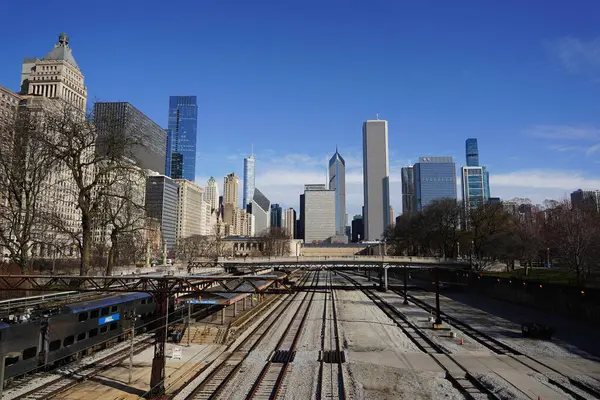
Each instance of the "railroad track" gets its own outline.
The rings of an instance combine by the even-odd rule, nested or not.
[[[365,287],[346,274],[337,272],[357,287],[389,317],[390,317],[409,339],[423,352],[430,355],[437,364],[445,371],[447,380],[468,399],[475,400],[492,399],[499,400],[498,396],[481,382],[464,367],[458,362],[445,350],[424,333],[393,306],[380,296],[375,293],[371,288]]]
[[[285,314],[300,296],[300,292],[287,295],[277,307],[270,312],[267,316],[229,355],[194,389],[184,399],[216,399],[238,371],[244,361],[250,353],[271,331],[272,327],[276,326],[281,315]],[[302,278],[302,282],[307,282],[311,274],[307,274]],[[199,376],[202,371],[189,381],[192,385],[194,380]],[[185,389],[183,388],[178,391],[179,395],[183,393]]]
[[[587,398],[559,381],[550,377],[549,375],[558,375],[567,381],[573,386],[595,398],[600,399],[600,391],[588,384],[566,375],[556,369],[537,359],[524,353],[456,318],[451,316],[444,312],[440,312],[443,320],[455,327],[485,347],[493,353],[499,355],[505,355],[534,371],[545,376],[551,384],[557,387],[577,400],[585,400]],[[426,302],[407,293],[407,298],[416,305],[429,312],[435,311],[434,307]],[[404,292],[397,289],[391,289],[395,293],[404,296]]]
[[[38,387],[17,395],[11,396],[10,393],[17,391],[30,384],[30,379],[7,392],[3,398],[19,400],[35,400],[51,398],[78,384],[82,381],[88,379],[128,358],[130,354],[130,342],[123,342],[122,348],[108,355],[95,360],[84,359],[80,361],[58,369],[54,371],[46,373],[46,378],[55,375],[61,375],[54,379],[43,382],[43,386]],[[134,355],[139,353],[149,347],[153,344],[151,334],[143,334],[138,336],[134,346]],[[44,379],[44,375],[35,377],[37,379]]]
[[[344,400],[346,396],[343,373],[343,364],[345,361],[345,354],[341,349],[338,327],[337,314],[335,299],[335,294],[331,277],[331,271],[326,276],[326,284],[329,288],[328,292],[324,294],[324,306],[322,319],[321,340],[321,348],[319,358],[319,371],[316,396],[317,400],[324,399],[331,399],[336,398]],[[328,297],[331,297],[328,303]]]
[[[284,333],[278,343],[274,352],[262,370],[247,396],[245,400],[258,399],[277,399],[280,393],[285,392],[285,384],[286,376],[290,366],[294,359],[297,344],[300,336],[316,291],[302,292],[303,296],[301,304],[297,309],[290,324],[287,327]],[[318,282],[320,271],[316,272],[316,280],[313,280],[313,285]]]

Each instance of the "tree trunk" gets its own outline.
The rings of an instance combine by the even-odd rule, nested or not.
[[[117,249],[117,241],[118,239],[116,234],[112,233],[111,236],[111,246],[109,249],[108,259],[106,269],[105,275],[107,276],[111,276],[112,275],[112,271],[115,264],[116,253]]]
[[[82,242],[81,255],[80,272],[80,276],[86,276],[88,273],[91,265],[92,247],[92,231],[91,227],[90,218],[88,215],[82,215]]]

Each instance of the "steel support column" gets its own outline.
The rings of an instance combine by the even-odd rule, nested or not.
[[[159,396],[163,394],[165,385],[164,384],[165,356],[166,330],[162,329],[162,325],[167,323],[168,303],[168,298],[169,294],[165,291],[161,291],[156,293],[155,292],[156,313],[160,318],[160,324],[158,328],[155,332],[155,340],[154,355],[152,365],[150,385],[151,387],[150,392],[151,396]],[[167,282],[165,281],[160,283],[161,286],[167,286]]]
[[[407,285],[408,273],[408,269],[406,264],[404,264],[404,300],[403,304],[406,305],[408,305],[407,294]]]
[[[388,272],[387,268],[383,267],[382,266],[383,272],[383,286],[382,288],[384,292],[386,292],[388,288]]]

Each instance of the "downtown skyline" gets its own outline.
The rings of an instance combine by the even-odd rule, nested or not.
[[[400,167],[414,164],[420,156],[452,156],[458,168],[464,164],[464,140],[470,137],[479,139],[479,151],[490,171],[491,196],[504,198],[527,197],[538,203],[545,198],[560,198],[577,189],[599,188],[600,121],[593,108],[599,99],[596,77],[600,64],[594,57],[599,46],[591,21],[580,15],[593,15],[595,7],[580,6],[576,15],[569,7],[551,6],[542,11],[544,19],[561,23],[544,25],[518,16],[527,14],[528,6],[516,5],[515,16],[497,9],[499,21],[512,27],[510,35],[492,26],[482,26],[478,33],[489,48],[465,36],[468,30],[450,29],[448,51],[439,33],[451,20],[455,27],[465,6],[441,7],[447,12],[448,22],[419,5],[404,6],[380,5],[360,12],[377,13],[389,11],[385,21],[412,19],[407,26],[357,28],[358,9],[348,8],[336,26],[343,36],[326,36],[320,46],[318,36],[297,26],[284,27],[295,18],[282,5],[269,10],[259,21],[281,16],[280,23],[268,22],[263,29],[246,39],[240,34],[246,25],[238,19],[246,10],[194,6],[202,16],[215,19],[207,27],[190,28],[192,39],[222,22],[221,13],[230,14],[239,26],[214,41],[222,55],[210,61],[187,61],[170,55],[189,44],[189,39],[166,34],[122,34],[126,41],[117,51],[108,52],[109,41],[92,37],[90,32],[103,32],[81,16],[94,6],[63,10],[65,26],[35,25],[21,40],[8,43],[0,70],[0,84],[17,91],[18,63],[30,54],[45,54],[47,43],[44,37],[54,37],[57,31],[68,31],[77,50],[77,62],[84,71],[90,99],[105,101],[127,101],[166,129],[166,106],[169,95],[186,94],[198,96],[198,146],[195,181],[203,187],[210,176],[215,176],[220,187],[222,177],[231,172],[243,177],[243,159],[254,142],[257,163],[255,183],[271,201],[296,208],[303,183],[325,183],[326,164],[337,144],[347,163],[347,214],[359,214],[362,201],[361,123],[376,116],[389,121],[390,201],[397,214],[401,211]],[[316,69],[310,61],[289,58],[301,48],[319,58],[328,46],[337,46],[336,57],[322,57],[324,67]],[[169,63],[154,59],[140,70],[141,51],[150,45],[165,48]],[[292,39],[276,61],[257,38],[273,46],[302,35],[309,48]],[[430,37],[418,31],[408,42],[404,33],[419,24],[427,28],[436,22],[440,25]],[[357,55],[368,46],[381,52],[367,64],[356,64]],[[471,7],[469,19],[487,21],[492,17],[481,7]],[[249,51],[256,51],[256,57],[249,59],[248,72],[232,63],[235,57],[248,57]],[[348,58],[341,76],[332,79],[332,67]],[[316,31],[325,29],[326,21],[312,16]],[[51,17],[56,10],[41,8],[32,12]],[[386,67],[373,77],[372,70],[385,60]],[[144,11],[149,19],[159,11],[150,6]],[[134,10],[125,7],[116,19],[125,17]],[[199,70],[190,76],[186,63]],[[326,15],[340,10],[326,5]],[[18,11],[4,5],[7,16]],[[152,86],[140,83],[152,76]],[[256,15],[269,7],[258,5]],[[303,79],[297,75],[298,69],[305,70]],[[168,21],[175,11],[169,11],[165,17]],[[424,68],[427,81],[418,73]],[[309,106],[307,99],[319,99]],[[315,5],[305,4],[304,12]]]

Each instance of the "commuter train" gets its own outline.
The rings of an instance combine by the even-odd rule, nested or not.
[[[137,315],[136,326],[142,329],[155,320],[155,305],[153,297],[146,293],[130,293],[121,295],[114,295],[98,299],[73,303],[60,308],[35,310],[27,320],[17,323],[0,322],[0,360],[4,360],[4,379],[9,381],[13,378],[45,368],[69,362],[123,340],[132,323],[131,315]]]

